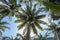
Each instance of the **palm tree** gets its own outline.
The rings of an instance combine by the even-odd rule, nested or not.
[[[20,9],[20,4],[17,4],[17,0],[7,0],[9,1],[5,0],[0,0],[0,2],[4,3],[0,5],[0,14],[2,14],[4,16],[10,16],[8,17],[13,16],[14,16],[14,15],[18,10],[19,7]]]
[[[5,29],[11,29],[5,25],[9,23],[5,22],[4,21],[3,23],[2,18],[0,18],[0,36],[1,36],[3,31],[5,31]]]
[[[51,33],[54,33],[54,40],[56,39],[59,40],[58,31],[59,31],[57,26],[59,25],[57,25],[49,19],[49,21],[50,25],[46,25],[49,27],[44,30],[48,30],[53,32]]]
[[[21,23],[18,27],[18,29],[22,29],[24,26],[25,28],[23,32],[24,35],[25,33],[25,40],[29,40],[30,38],[30,34],[31,30],[30,32],[31,28],[35,34],[37,34],[37,30],[36,27],[41,30],[42,30],[42,26],[41,28],[40,24],[45,24],[47,23],[39,19],[46,17],[44,16],[46,15],[39,15],[39,12],[43,11],[39,8],[40,9],[36,10],[37,2],[36,5],[35,3],[33,7],[32,2],[32,1],[28,2],[25,3],[26,7],[25,9],[21,8],[21,12],[18,13],[20,14],[16,14],[17,20],[14,22],[18,23],[22,22]],[[33,8],[33,9],[32,10],[32,8]]]

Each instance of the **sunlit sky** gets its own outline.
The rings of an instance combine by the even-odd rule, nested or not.
[[[8,23],[10,24],[6,25],[10,27],[9,31],[7,28],[5,32],[4,31],[2,36],[7,36],[11,37],[11,36],[15,37],[17,33],[23,34],[22,33],[23,29],[19,30],[17,28],[18,24],[13,22],[16,20],[16,17],[13,17],[10,21],[9,17],[6,17],[2,20],[5,21],[10,22]],[[42,20],[48,23],[48,13],[50,12],[43,12],[41,13],[46,14],[46,17],[43,19]],[[42,31],[38,30],[38,32],[40,32],[43,36],[46,32],[47,31]],[[43,25],[42,26],[43,28],[47,28],[47,26]],[[34,36],[32,32],[31,35],[32,36]],[[38,7],[37,8],[38,10]]]

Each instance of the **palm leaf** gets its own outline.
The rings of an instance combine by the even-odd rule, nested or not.
[[[8,5],[9,4],[6,0],[2,0],[0,1]]]
[[[22,29],[25,25],[27,22],[26,20],[25,22],[24,22],[18,26],[18,29]]]
[[[39,19],[46,17],[45,16],[45,15],[39,15],[34,18]]]
[[[2,26],[6,29],[10,29],[10,27],[4,26]]]
[[[7,22],[0,22],[0,26],[1,25],[9,24]]]
[[[1,10],[0,13],[2,13],[11,12],[7,9],[3,9],[5,10]]]
[[[16,0],[11,0],[13,5],[16,6],[17,4],[16,5]]]
[[[35,4],[34,5],[33,12],[37,11],[36,10],[37,3]]]
[[[47,24],[47,23],[41,20],[38,20],[38,23],[43,24]]]
[[[21,10],[23,13],[24,13],[28,15],[27,11],[26,13],[27,10],[25,8],[25,11],[22,7]]]
[[[0,26],[0,30],[3,31],[5,31],[4,26]]]
[[[40,23],[35,22],[35,26],[36,25],[38,29],[42,30],[42,27],[38,24]]]
[[[39,8],[35,13],[34,15],[38,15],[39,13],[44,11],[44,8]]]
[[[5,26],[0,26],[0,29],[6,30],[4,29],[11,29],[9,27]]]
[[[31,27],[32,29],[34,34],[37,34],[37,31],[34,24],[30,25],[33,27]]]
[[[19,20],[19,19],[14,22],[17,23],[24,22],[24,20]]]
[[[3,9],[5,9],[7,6],[0,5],[0,10]]]
[[[0,30],[0,36],[2,36],[2,32]]]
[[[30,3],[30,9],[32,9],[32,0]]]
[[[27,28],[26,26],[23,32],[23,35],[27,32]]]

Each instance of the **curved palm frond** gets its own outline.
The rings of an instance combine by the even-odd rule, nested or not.
[[[27,22],[26,20],[25,22],[24,22],[18,26],[18,29],[20,29],[24,27]]]
[[[7,26],[5,25],[9,24],[7,22],[3,22],[1,18],[0,19],[0,32],[2,35],[2,31],[3,32],[7,29],[11,29]]]
[[[34,34],[37,34],[37,32],[36,28],[34,24],[32,24],[31,27]]]

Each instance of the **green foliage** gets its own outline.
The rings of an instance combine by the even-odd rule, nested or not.
[[[43,2],[45,6],[51,10],[51,11],[56,12],[60,15],[60,5],[54,5],[53,3],[47,2]]]

